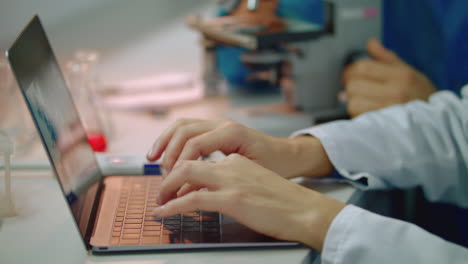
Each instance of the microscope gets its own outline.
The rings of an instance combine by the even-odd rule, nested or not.
[[[244,1],[228,1],[233,15],[242,12],[242,16],[218,19],[222,23],[205,22],[198,18],[191,18],[187,20],[188,24],[203,34],[205,41],[205,54],[203,79],[208,90],[214,91],[214,80],[219,72],[216,67],[215,49],[216,45],[228,45],[245,49],[240,59],[248,70],[246,80],[254,82],[260,81],[269,83],[273,87],[279,88],[285,103],[293,109],[309,113],[315,118],[328,118],[345,113],[345,103],[338,101],[338,93],[343,90],[342,79],[342,73],[345,66],[366,55],[366,44],[369,38],[380,38],[382,25],[382,6],[380,0],[323,0],[323,21],[322,25],[287,18],[278,18],[275,12],[271,11],[271,19],[257,19],[261,25],[238,26],[256,17],[265,17],[265,11],[259,12],[264,7],[272,8],[272,2],[279,2],[270,0],[246,0]],[[273,21],[270,29],[263,21]],[[247,20],[238,19],[250,16]]]
[[[325,3],[325,21],[323,34],[316,39],[292,44],[304,55],[300,56],[289,56],[290,65],[291,69],[286,72],[284,81],[283,93],[291,105],[300,110],[311,113],[315,116],[334,116],[345,110],[344,103],[338,100],[338,93],[343,90],[342,79],[342,73],[345,66],[360,58],[367,56],[365,51],[367,40],[371,38],[380,39],[382,24],[382,8],[380,0],[330,0]]]

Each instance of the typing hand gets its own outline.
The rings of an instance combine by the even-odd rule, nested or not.
[[[343,77],[346,95],[348,99],[348,113],[353,117],[369,111],[380,109],[392,105],[399,104],[418,99],[427,100],[432,93],[436,91],[435,87],[427,77],[401,60],[396,54],[382,46],[378,40],[372,39],[369,40],[367,49],[373,59],[362,59],[352,64],[345,69]]]
[[[217,211],[233,218],[252,229],[264,234],[280,239],[301,242],[320,251],[328,229],[332,221],[345,205],[339,202],[287,180],[267,169],[246,158],[236,154],[233,154],[218,162],[188,161],[179,161],[163,181],[158,199],[159,203],[164,205],[153,211],[156,217],[167,217],[177,214],[199,210],[204,211]],[[179,189],[186,184],[200,186],[202,190],[188,193],[182,196],[176,196]]]
[[[169,173],[177,161],[186,160],[195,160],[202,156],[206,156],[215,151],[221,151],[226,155],[237,153],[284,177],[289,178],[297,176],[322,176],[331,173],[332,167],[324,150],[318,140],[312,137],[306,137],[291,139],[273,137],[254,130],[229,120],[205,120],[183,119],[176,122],[165,131],[159,138],[151,149],[147,156],[148,160],[153,161],[159,159],[165,151],[161,166]],[[198,189],[195,185],[190,188],[186,190]],[[185,193],[185,188],[181,191]]]

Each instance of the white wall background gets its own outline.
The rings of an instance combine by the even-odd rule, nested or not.
[[[93,49],[99,51],[101,55],[102,80],[106,82],[117,81],[121,79],[131,79],[163,72],[199,72],[201,61],[201,54],[198,44],[199,35],[188,28],[184,23],[184,19],[187,15],[195,13],[207,15],[213,14],[215,1],[209,0],[186,1],[180,0],[55,0],[0,0],[0,49],[6,50],[24,26],[36,12],[41,18],[54,50],[61,62],[67,61],[77,49]]]

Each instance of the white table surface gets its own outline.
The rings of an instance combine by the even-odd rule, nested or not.
[[[0,263],[156,263],[196,263],[302,263],[306,260],[310,250],[306,248],[239,250],[225,250],[188,252],[152,253],[105,256],[93,256],[86,250],[63,197],[57,182],[49,170],[34,171],[14,170],[13,175],[13,188],[14,200],[18,216],[0,220]],[[115,126],[109,148],[112,153],[134,153],[138,155],[144,155],[149,146],[160,132],[177,118],[189,116],[195,118],[209,118],[218,117],[227,110],[226,100],[214,99],[209,101],[175,109],[166,116],[157,118],[148,114],[123,113],[113,114]],[[347,201],[355,190],[348,185],[338,184],[324,184],[305,182],[308,186],[341,201]],[[42,160],[46,157],[38,144],[37,148],[33,151],[16,155],[15,160]],[[3,180],[0,175],[2,182],[0,186],[3,191]]]

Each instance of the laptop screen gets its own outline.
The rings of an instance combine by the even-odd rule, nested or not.
[[[73,214],[83,236],[85,235],[87,224],[91,214],[87,201],[95,201],[96,191],[89,191],[92,186],[97,184],[102,178],[93,152],[87,140],[86,134],[75,107],[62,74],[40,21],[36,15],[31,21],[8,51],[7,56],[40,136],[59,181],[62,189],[72,210]]]

